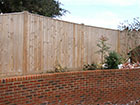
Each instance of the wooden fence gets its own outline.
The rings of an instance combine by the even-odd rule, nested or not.
[[[62,21],[55,19],[50,18],[25,12],[19,12],[21,13],[4,14],[0,16],[0,75],[3,76],[14,75],[18,75],[38,73],[46,72],[49,70],[53,70],[56,65],[59,64],[64,67],[71,69],[78,69],[82,68],[84,64],[89,64],[94,62],[98,62],[100,60],[100,56],[95,52],[98,50],[97,43],[101,36],[105,36],[109,39],[108,42],[111,46],[111,50],[116,50],[114,51],[120,52],[120,32],[117,30],[89,26]]]

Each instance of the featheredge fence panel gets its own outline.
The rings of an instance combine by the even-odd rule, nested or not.
[[[59,64],[63,67],[70,69],[82,69],[84,64],[89,64],[100,61],[100,54],[96,53],[98,49],[97,44],[101,36],[106,36],[108,39],[108,43],[110,44],[111,50],[116,50],[114,51],[120,52],[120,41],[119,37],[121,33],[117,30],[88,26],[81,24],[77,24],[63,21],[42,16],[33,14],[26,12],[17,13],[7,14],[0,15],[0,76],[13,75],[19,75],[39,73],[46,72],[50,70],[54,70],[55,66]]]
[[[15,14],[17,13],[13,14],[8,14],[0,15],[0,75],[7,75],[18,74],[16,75],[22,74],[23,66],[23,60],[22,62],[23,56],[23,25],[24,15],[23,13],[19,14]]]

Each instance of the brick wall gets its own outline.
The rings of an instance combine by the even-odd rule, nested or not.
[[[23,76],[15,77],[0,79],[0,105],[45,105],[45,103],[49,105],[107,105],[118,104],[116,105],[126,104],[133,105],[134,103],[138,105],[140,100],[140,69],[135,69],[131,70],[101,70],[93,71],[81,72],[77,72],[49,74],[43,74],[35,75]]]

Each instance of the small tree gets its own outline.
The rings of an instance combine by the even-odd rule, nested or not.
[[[101,37],[99,40],[98,44],[97,45],[99,49],[97,52],[97,53],[101,54],[101,63],[103,64],[104,63],[104,59],[106,55],[110,48],[107,43],[107,39],[108,40],[106,37],[102,36]]]

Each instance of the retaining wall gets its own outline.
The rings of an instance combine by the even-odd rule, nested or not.
[[[132,105],[132,103],[140,104],[139,102],[140,98],[140,69],[134,69],[130,70],[98,70],[94,71],[78,72],[59,73],[49,74],[42,74],[34,75],[22,76],[6,78],[0,79],[0,105],[45,105],[45,103],[49,105],[106,105],[107,103],[110,105],[114,104],[117,105]]]

